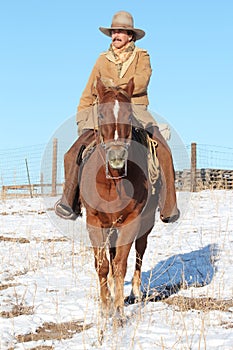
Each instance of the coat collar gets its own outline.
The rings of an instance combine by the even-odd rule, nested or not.
[[[127,71],[129,67],[133,61],[135,57],[137,52],[140,51],[144,51],[136,46],[132,54],[127,61],[125,61],[122,65],[122,67],[119,78],[123,78]],[[104,54],[107,59],[115,64],[115,59],[113,54],[112,51],[109,50],[104,53]]]

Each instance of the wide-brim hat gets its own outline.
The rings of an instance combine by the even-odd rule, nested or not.
[[[112,19],[112,22],[111,27],[107,28],[103,27],[99,27],[99,30],[106,35],[111,37],[111,31],[115,29],[119,29],[128,30],[133,32],[135,36],[135,40],[139,40],[145,36],[145,32],[143,30],[136,28],[134,28],[134,22],[133,18],[131,14],[125,11],[120,11],[116,13],[115,13]]]

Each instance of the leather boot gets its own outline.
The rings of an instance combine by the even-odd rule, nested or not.
[[[161,185],[159,201],[160,215],[161,220],[166,223],[174,222],[180,217],[180,212],[177,207],[176,195],[175,184],[175,173],[174,169],[172,156],[171,151],[167,143],[160,132],[158,126],[151,126],[147,130],[155,141],[158,143],[157,152],[157,156],[159,161],[161,173]]]
[[[95,134],[94,130],[86,130],[75,142],[71,147],[66,153],[64,157],[64,169],[65,181],[63,189],[63,193],[61,198],[55,205],[55,211],[57,215],[65,219],[75,220],[79,216],[81,216],[81,204],[79,190],[81,157],[84,150],[95,138]]]

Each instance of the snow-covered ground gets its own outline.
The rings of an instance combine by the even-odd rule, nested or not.
[[[150,236],[143,264],[142,283],[144,292],[150,294],[156,289],[160,291],[170,291],[171,296],[161,301],[140,303],[125,307],[126,319],[125,325],[116,329],[112,325],[111,319],[105,321],[100,318],[98,299],[98,280],[94,269],[93,254],[86,238],[85,219],[80,219],[74,224],[68,223],[54,217],[51,209],[55,199],[10,199],[0,202],[0,349],[67,349],[71,350],[86,349],[176,349],[217,349],[226,350],[233,349],[233,191],[216,191],[199,192],[191,194],[185,213],[178,223],[166,225],[158,220]],[[125,296],[129,293],[135,253],[133,248],[129,257],[127,275],[125,281]]]

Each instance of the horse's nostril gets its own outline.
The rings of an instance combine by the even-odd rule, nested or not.
[[[127,150],[125,149],[123,150],[122,150],[121,154],[121,158],[127,158]]]

